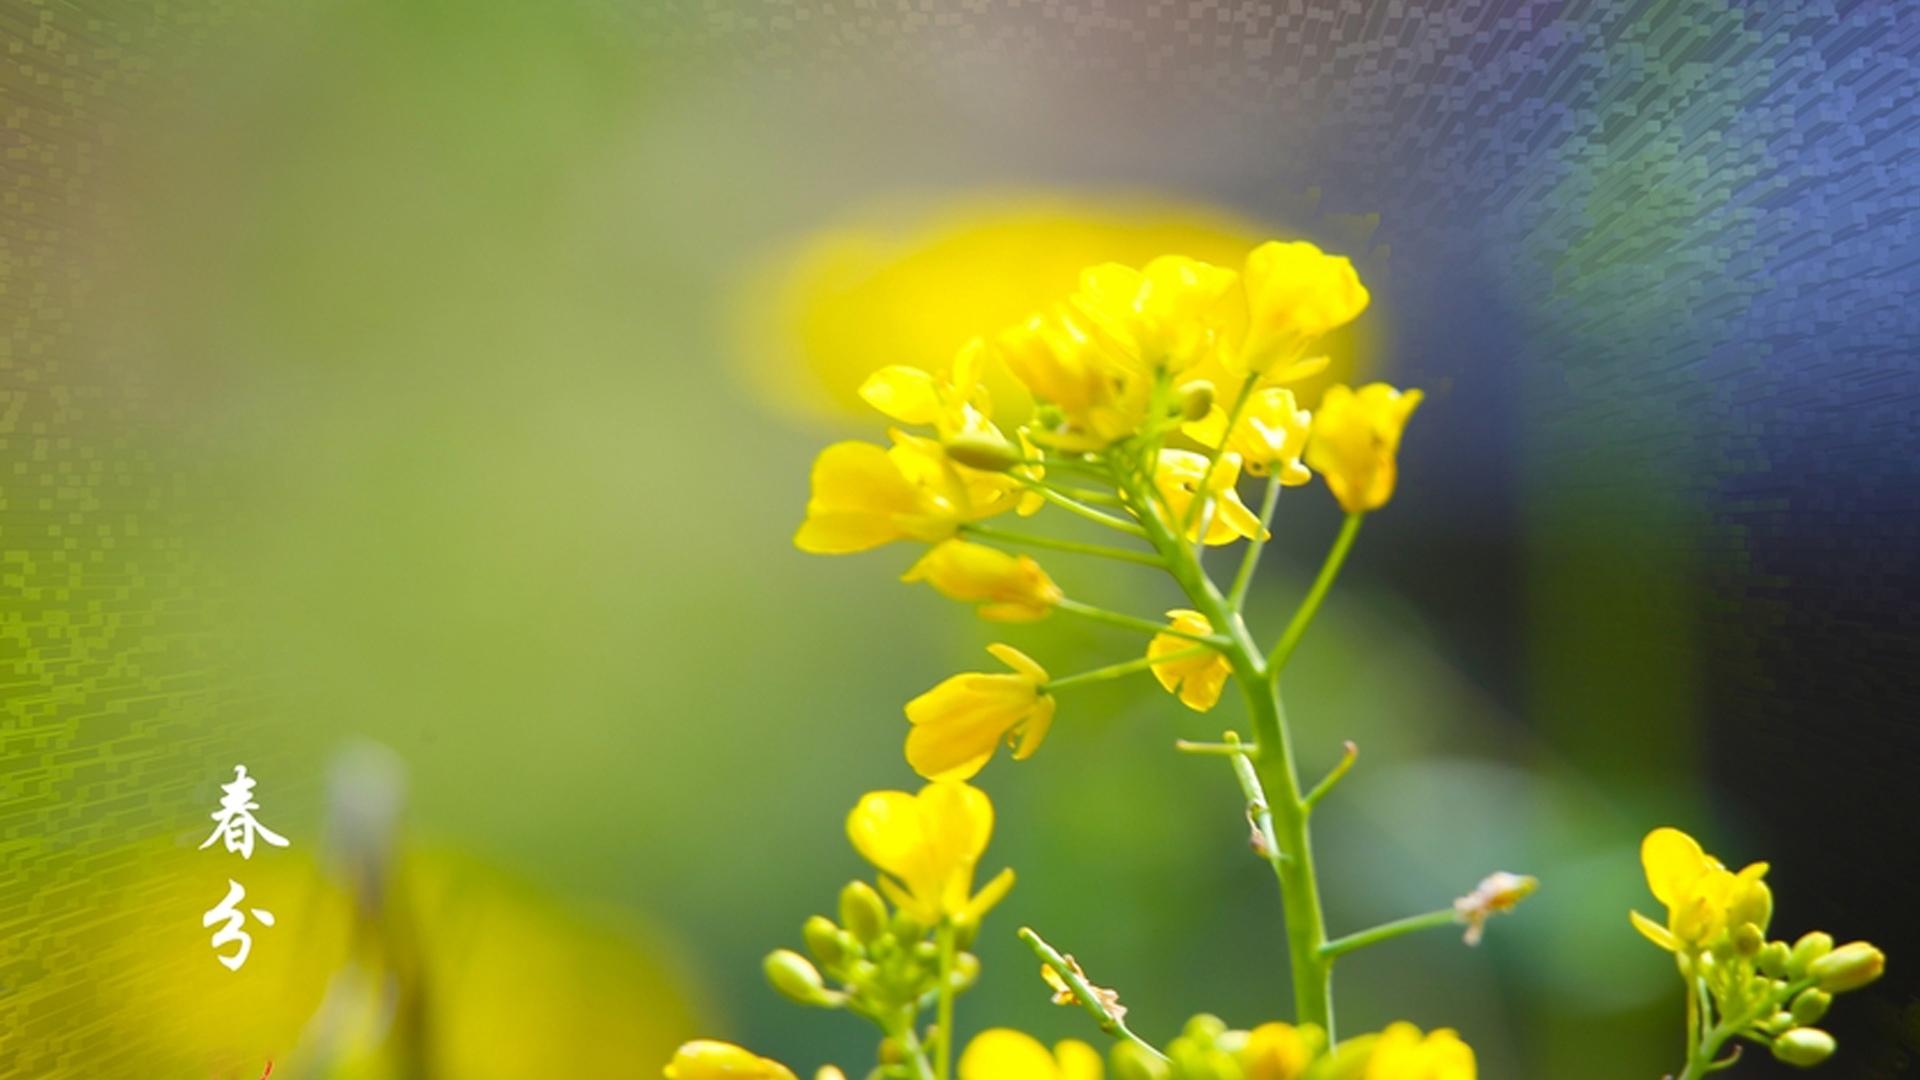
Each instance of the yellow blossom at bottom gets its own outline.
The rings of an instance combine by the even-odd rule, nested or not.
[[[758,1056],[734,1044],[713,1040],[695,1040],[682,1045],[664,1070],[665,1080],[797,1080],[793,1072],[778,1062]]]
[[[1036,661],[1010,646],[996,643],[987,650],[1014,670],[1009,674],[969,673],[951,677],[906,704],[905,713],[912,726],[904,749],[911,767],[929,779],[967,779],[984,767],[1002,739],[1017,738],[1014,754],[1016,761],[1032,754],[1044,739],[1054,715],[1055,699],[1043,690],[1049,675]]]
[[[1419,1028],[1407,1022],[1396,1022],[1377,1034],[1361,1036],[1342,1043],[1329,1062],[1324,1076],[1329,1080],[1476,1080],[1476,1061],[1472,1050],[1452,1029],[1439,1029],[1423,1035]]]
[[[977,894],[971,892],[974,870],[991,837],[994,821],[993,807],[986,794],[962,782],[931,783],[915,794],[897,791],[873,791],[862,797],[847,819],[847,832],[855,849],[882,872],[881,888],[895,904],[928,926],[948,917],[973,922],[1012,887],[1012,870],[1004,871]]]
[[[958,1062],[959,1080],[1102,1080],[1103,1068],[1099,1054],[1088,1044],[1075,1040],[1063,1040],[1052,1051],[1033,1037],[1012,1029],[998,1028],[984,1031],[972,1040]]]
[[[1148,651],[1152,673],[1164,689],[1175,694],[1183,704],[1196,711],[1207,712],[1216,705],[1232,670],[1224,654],[1209,649],[1199,653],[1161,662],[1160,658],[1190,652],[1200,645],[1189,638],[1163,632],[1150,640]],[[1213,627],[1203,614],[1187,609],[1175,609],[1168,612],[1172,628],[1192,634],[1211,634]]]
[[[1269,1022],[1252,1029],[1238,1057],[1245,1071],[1245,1080],[1299,1080],[1326,1042],[1318,1027],[1302,1028],[1280,1022]]]

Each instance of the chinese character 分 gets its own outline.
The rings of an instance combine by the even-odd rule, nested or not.
[[[231,971],[237,971],[245,962],[250,952],[253,937],[243,929],[247,917],[236,905],[245,898],[245,889],[237,882],[229,878],[229,889],[224,899],[217,905],[203,914],[202,927],[211,927],[220,922],[225,922],[212,936],[212,945],[216,951],[231,943],[237,943],[238,947],[232,954],[217,954],[217,960]],[[272,927],[276,921],[271,912],[260,908],[251,908],[247,910],[265,926]]]
[[[244,765],[235,765],[235,780],[221,787],[224,793],[219,810],[209,815],[217,824],[199,849],[204,849],[223,838],[227,851],[240,853],[244,859],[250,859],[256,836],[273,846],[288,847],[289,841],[260,823],[252,812],[260,807],[251,797],[256,781],[248,775]]]

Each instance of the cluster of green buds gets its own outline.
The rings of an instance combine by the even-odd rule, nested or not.
[[[1802,1068],[1822,1064],[1838,1047],[1831,1034],[1815,1026],[1825,1017],[1835,995],[1868,985],[1882,975],[1887,959],[1877,947],[1861,940],[1836,948],[1832,936],[1815,930],[1792,942],[1767,939],[1773,908],[1772,892],[1763,879],[1769,866],[1759,861],[1733,873],[1680,829],[1660,828],[1647,835],[1641,850],[1650,889],[1669,909],[1665,924],[1633,912],[1631,921],[1651,941],[1674,954],[1676,966],[1687,987],[1690,1061],[1680,1080],[1691,1080],[1731,1063],[1720,1055],[1721,1047],[1736,1037],[1766,1045],[1776,1059]]]
[[[880,1058],[897,1062],[920,1051],[911,1034],[915,1018],[940,1002],[943,973],[950,994],[962,993],[976,983],[981,969],[978,957],[967,951],[976,927],[952,923],[945,932],[952,935],[951,953],[943,953],[942,930],[919,923],[905,910],[892,911],[874,887],[856,879],[841,890],[837,920],[816,914],[803,923],[802,936],[809,957],[791,949],[776,949],[765,958],[764,967],[769,983],[785,997],[807,1006],[845,1010],[869,1020],[887,1034]]]

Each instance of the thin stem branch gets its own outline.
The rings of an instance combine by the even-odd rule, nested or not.
[[[1092,620],[1157,636],[1162,634],[1217,646],[1225,644],[1227,639],[1219,635],[1201,634],[1179,629],[1171,625],[1122,613],[1075,601],[1069,598],[1063,598],[1055,603],[1056,609]]]
[[[1154,554],[1079,542],[1046,536],[1015,533],[976,524],[962,525],[960,531],[982,539],[1025,545],[1164,568],[1163,560]]]
[[[1251,758],[1245,754],[1237,754],[1231,757],[1232,768],[1247,802],[1247,814],[1254,851],[1280,872],[1280,863],[1288,859],[1280,846],[1274,830],[1272,811]],[[1237,747],[1241,745],[1238,733],[1228,731],[1223,738],[1228,747]]]
[[[1228,604],[1235,612],[1242,610],[1262,553],[1270,534],[1270,524],[1282,486],[1279,471],[1270,475],[1259,512],[1261,531],[1249,540],[1240,566],[1227,597]]]
[[[1318,611],[1350,551],[1364,516],[1362,512],[1349,512],[1341,530],[1326,558],[1307,596],[1295,613],[1269,657],[1268,667],[1277,673],[1283,669]]]
[[[1160,656],[1145,656],[1048,681],[1042,688],[1043,692],[1050,693],[1088,683],[1106,681],[1147,670],[1153,666],[1164,663],[1174,662],[1218,650],[1208,645],[1197,646]]]
[[[1096,988],[1064,957],[1030,928],[1022,927],[1018,932],[1019,939],[1026,943],[1040,961],[1071,989],[1075,999],[1105,1033],[1130,1042],[1163,1063],[1170,1060],[1164,1053],[1131,1031],[1122,1018],[1109,1011]]]
[[[952,921],[943,921],[938,933],[939,956],[939,984],[936,1016],[939,1047],[935,1063],[937,1080],[946,1080],[950,1077],[954,1052],[954,1000],[953,971],[956,948],[956,933]]]
[[[1344,744],[1343,756],[1322,780],[1311,789],[1303,799],[1303,804],[1306,810],[1311,811],[1345,776],[1357,761],[1358,749],[1357,744],[1350,740]]]
[[[1136,524],[1086,505],[1042,481],[1022,478],[1023,484],[1049,502],[1085,519],[1131,536],[1144,537],[1144,531]]]
[[[1319,951],[1324,958],[1331,960],[1350,952],[1407,934],[1457,923],[1460,918],[1452,907],[1395,920],[1326,942]]]

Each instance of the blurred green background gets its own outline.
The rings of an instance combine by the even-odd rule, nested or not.
[[[1044,19],[1040,40],[1093,67],[1003,79],[994,19],[714,8],[349,3],[66,15],[19,5],[14,222],[9,233],[8,490],[5,975],[0,1075],[246,1076],[307,1032],[343,970],[389,984],[434,1024],[421,1052],[441,1075],[648,1075],[679,1038],[718,1034],[795,1064],[864,1066],[871,1038],[851,1020],[792,1008],[761,983],[758,962],[864,869],[843,839],[843,817],[864,790],[916,785],[900,756],[901,703],[1005,637],[1060,672],[1111,661],[1140,645],[1126,635],[1059,623],[995,633],[931,592],[894,583],[909,553],[811,561],[790,547],[816,448],[881,426],[835,404],[873,363],[938,360],[969,310],[987,331],[1094,259],[1231,251],[1265,235],[1303,235],[1353,255],[1376,298],[1365,325],[1339,346],[1344,371],[1427,386],[1405,453],[1402,500],[1371,528],[1288,687],[1305,766],[1316,772],[1356,739],[1362,764],[1317,820],[1335,932],[1443,904],[1496,868],[1538,874],[1543,890],[1474,952],[1444,932],[1351,958],[1339,976],[1349,1031],[1401,1018],[1462,1030],[1490,1077],[1616,1080],[1670,1067],[1682,1015],[1667,962],[1627,929],[1626,908],[1646,907],[1635,845],[1651,825],[1692,822],[1733,862],[1762,857],[1696,786],[1701,575],[1689,544],[1706,513],[1639,453],[1646,427],[1607,427],[1604,393],[1568,426],[1525,424],[1525,401],[1606,387],[1547,361],[1488,370],[1480,360],[1538,330],[1505,279],[1383,241],[1378,207],[1275,178],[1268,158],[1329,151],[1191,33],[1091,47]],[[984,774],[1001,822],[983,869],[1021,874],[980,945],[988,976],[961,1004],[962,1025],[1085,1035],[1083,1017],[1052,1007],[1012,929],[1031,923],[1122,992],[1142,1033],[1161,1040],[1201,1009],[1246,1026],[1287,1012],[1276,902],[1223,766],[1171,752],[1174,737],[1214,738],[1237,714],[1189,715],[1143,681],[1071,700],[1041,755]],[[303,899],[232,979],[212,968],[197,921],[226,872]],[[1272,635],[1337,527],[1320,488],[1289,495],[1254,617]],[[385,746],[404,773],[405,837],[396,848],[329,817],[329,775]],[[297,845],[239,865],[191,850],[236,760],[261,780],[262,817]],[[358,878],[340,852],[384,861],[420,914],[416,941],[341,897]],[[1149,616],[1174,604],[1167,585],[1051,559],[1066,588]],[[1565,287],[1604,280],[1612,248],[1555,253]],[[1462,276],[1485,284],[1465,312],[1447,298]],[[375,1044],[351,1068],[393,1069]]]

